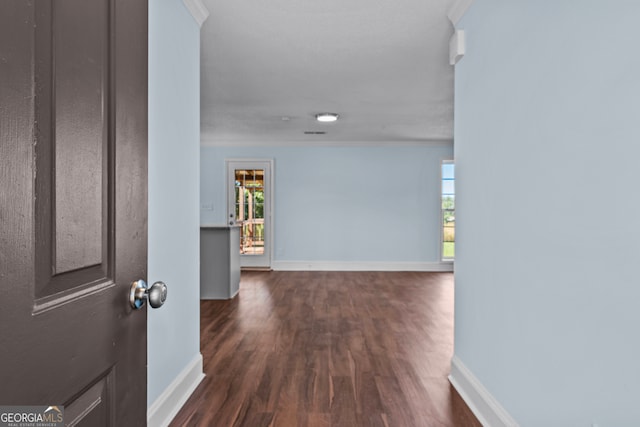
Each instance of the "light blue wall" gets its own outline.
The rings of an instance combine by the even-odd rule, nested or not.
[[[456,67],[455,149],[457,182],[457,221],[455,353],[521,426],[629,426],[640,426],[640,338],[640,284],[638,270],[640,255],[640,58],[636,47],[640,36],[640,2],[630,0],[537,2],[485,0],[475,2],[458,27],[467,31],[467,54]]]
[[[199,49],[200,37],[199,28],[181,0],[154,0],[149,2],[149,227],[148,278],[150,283],[161,279],[168,285],[168,299],[163,307],[148,312],[148,404],[151,405],[184,368],[199,354]]]
[[[449,144],[428,146],[341,147],[312,146],[301,147],[201,147],[201,205],[212,205],[213,210],[201,210],[201,221],[205,224],[224,224],[226,220],[225,158],[273,158],[275,164],[274,234],[274,261],[400,262],[411,263],[437,262],[439,258],[440,226],[440,160],[452,158],[452,148]]]

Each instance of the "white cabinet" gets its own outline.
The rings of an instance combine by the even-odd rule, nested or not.
[[[240,267],[239,234],[240,228],[236,226],[201,226],[200,231],[200,299],[231,299],[239,292],[240,274]]]

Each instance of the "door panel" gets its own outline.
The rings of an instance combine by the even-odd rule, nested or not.
[[[110,370],[108,373],[66,405],[64,409],[65,423],[68,427],[77,426],[88,426],[113,425],[113,418],[115,390],[114,384],[115,376],[114,370]]]
[[[63,0],[28,2],[15,0],[0,2],[0,134],[2,141],[0,156],[0,245],[0,338],[0,405],[64,405],[66,425],[108,426],[146,425],[146,308],[134,313],[128,303],[129,285],[135,280],[146,277],[147,31],[147,4],[141,0]]]
[[[35,117],[38,143],[35,148],[36,167],[36,240],[39,244],[35,260],[38,271],[37,290],[38,306],[49,307],[56,301],[66,300],[72,291],[82,294],[83,290],[114,284],[109,259],[114,246],[110,214],[113,199],[108,196],[113,188],[108,161],[113,145],[108,126],[109,110],[108,78],[110,9],[107,0],[64,0],[37,3],[35,40],[36,44],[35,85],[38,96],[35,106]],[[72,20],[75,25],[56,25]],[[84,19],[73,19],[78,12]]]
[[[53,160],[55,189],[54,195],[55,269],[56,274],[83,268],[102,263],[103,220],[106,216],[103,202],[105,177],[104,161],[107,157],[108,143],[106,104],[109,97],[102,97],[107,87],[108,39],[109,9],[107,0],[58,0],[40,7],[52,8],[50,16],[41,16],[36,27],[36,38],[44,45],[50,40],[53,54],[46,55],[49,61],[38,62],[37,83],[43,91],[51,91],[55,102],[44,105],[35,119],[40,120],[40,115],[53,116],[54,127],[42,130],[40,137],[49,132],[47,139],[55,144]],[[57,25],[56,22],[69,22],[72,18],[75,25]],[[75,14],[80,14],[83,19],[73,19]]]

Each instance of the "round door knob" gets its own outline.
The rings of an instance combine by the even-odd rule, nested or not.
[[[153,308],[157,308],[161,307],[164,303],[166,299],[167,295],[167,285],[163,282],[159,281],[154,283],[148,291],[147,290],[149,305]]]
[[[148,299],[149,305],[153,308],[160,308],[164,303],[167,296],[167,288],[166,284],[160,281],[156,282],[149,288],[144,280],[140,279],[131,284],[129,299],[130,304],[133,309],[139,309],[143,307]]]

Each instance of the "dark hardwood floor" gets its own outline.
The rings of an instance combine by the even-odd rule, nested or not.
[[[201,301],[201,344],[206,377],[173,421],[171,426],[209,426],[358,427],[481,426],[447,380],[453,347],[453,275],[449,273],[337,272],[243,272],[239,295],[229,301]]]

